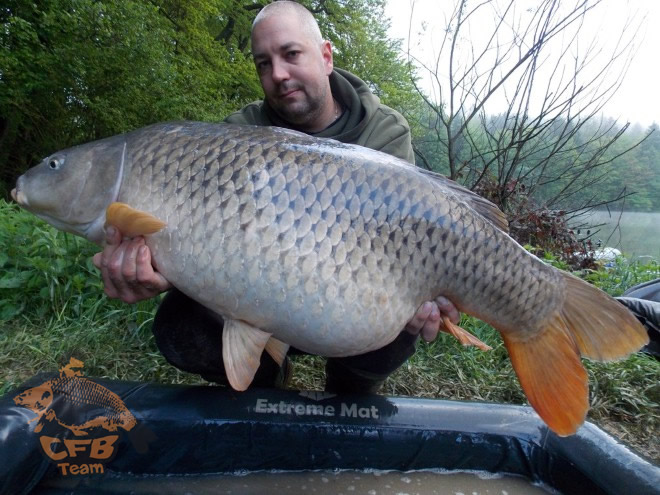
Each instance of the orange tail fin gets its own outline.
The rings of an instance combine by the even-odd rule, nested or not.
[[[522,387],[531,405],[552,430],[563,436],[573,434],[585,420],[589,402],[587,374],[580,360],[581,356],[599,360],[610,360],[624,357],[638,350],[648,342],[648,335],[644,328],[624,306],[601,291],[572,275],[565,273],[566,295],[564,305],[555,312],[544,329],[535,335],[521,338],[520,332],[503,332],[503,339]]]
[[[567,293],[562,314],[567,326],[571,331],[582,356],[599,361],[609,361],[619,359],[637,351],[649,342],[648,332],[625,306],[598,289],[582,280],[564,272]]]

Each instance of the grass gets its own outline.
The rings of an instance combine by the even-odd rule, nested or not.
[[[150,330],[157,299],[130,306],[103,296],[101,281],[90,260],[97,248],[74,236],[56,231],[14,205],[0,201],[0,396],[4,394],[38,372],[56,370],[73,357],[85,361],[85,375],[124,380],[187,384],[204,383],[198,376],[181,372],[168,364],[157,350]],[[486,353],[473,348],[464,348],[452,338],[443,334],[432,344],[420,343],[414,356],[386,381],[383,394],[520,404],[526,402],[498,333],[487,325],[471,317],[464,317],[461,325],[494,348]],[[640,352],[615,364],[584,361],[589,374],[591,392],[590,419],[657,463],[660,459],[660,442],[658,434],[660,423],[660,362]],[[616,297],[630,286],[660,277],[660,266],[656,263],[641,264],[620,260],[612,268],[579,274]],[[324,360],[318,357],[297,356],[292,384],[293,388],[322,389],[324,384]],[[549,262],[561,266],[557,261],[550,258]]]

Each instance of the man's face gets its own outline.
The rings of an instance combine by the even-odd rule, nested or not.
[[[294,15],[275,15],[258,23],[252,31],[252,51],[256,67],[266,99],[270,105],[281,118],[303,130],[312,131],[319,130],[319,122],[328,111],[333,113],[331,96],[328,77],[333,68],[331,45],[326,41],[320,46],[307,35]]]

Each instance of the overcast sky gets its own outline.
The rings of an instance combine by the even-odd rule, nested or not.
[[[622,85],[611,101],[607,103],[603,111],[607,116],[617,118],[622,122],[629,121],[647,126],[654,122],[660,124],[660,0],[604,0],[603,3],[587,14],[587,22],[580,34],[585,44],[595,38],[602,45],[606,47],[618,37],[626,20],[632,17],[636,35],[634,55]],[[419,58],[430,57],[431,45],[437,45],[441,35],[440,31],[444,17],[450,13],[447,9],[454,5],[454,0],[416,0],[414,9],[412,53]],[[411,11],[411,0],[387,0],[386,14],[391,20],[390,33],[392,37],[404,39],[403,48],[407,47],[407,41]],[[426,31],[428,37],[422,39],[414,33],[421,31],[422,21],[428,24]],[[471,36],[479,37],[480,32],[473,30]],[[529,0],[517,0],[522,7]]]

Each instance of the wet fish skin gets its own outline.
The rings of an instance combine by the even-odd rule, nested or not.
[[[213,125],[206,136],[196,126],[193,132],[174,130],[176,137],[141,136],[129,145],[133,169],[123,182],[118,200],[160,217],[169,227],[148,241],[159,269],[173,284],[229,318],[244,320],[263,330],[272,331],[281,339],[307,351],[327,355],[361,354],[393,340],[421,303],[442,293],[453,299],[461,310],[494,320],[534,329],[553,305],[534,308],[534,301],[561,300],[560,276],[534,258],[467,205],[448,187],[439,187],[436,179],[385,155],[353,147],[347,160],[343,145],[312,141],[305,135],[260,128],[229,128],[218,136]],[[487,317],[482,309],[484,296],[494,315]],[[511,287],[509,299],[502,300],[502,287]],[[350,338],[337,338],[340,331],[349,332]],[[315,329],[301,336],[297,329]]]
[[[533,396],[531,389],[542,388],[555,397],[564,386],[569,388],[571,418],[554,429],[565,433],[583,421],[587,406],[586,374],[579,361],[580,354],[605,360],[623,356],[644,345],[646,333],[630,314],[611,305],[606,296],[592,295],[593,288],[539,261],[506,235],[503,216],[494,206],[452,182],[379,152],[276,128],[196,123],[159,124],[53,155],[18,181],[16,196],[24,207],[52,222],[100,243],[107,204],[118,201],[163,220],[168,227],[146,238],[157,269],[180,290],[231,321],[243,322],[240,330],[223,333],[249,334],[251,327],[308,352],[328,356],[358,355],[391,343],[422,302],[445,294],[460,310],[488,322],[502,333],[526,393]],[[594,324],[610,329],[596,333],[584,318],[562,315],[576,293],[587,293],[579,310],[593,313],[607,305],[606,316]],[[89,174],[81,184],[73,188],[60,179],[47,183],[49,160],[63,160],[63,169],[81,167],[80,172],[66,172],[79,183],[79,175]],[[240,337],[228,345],[237,362],[264,343],[244,343]],[[566,401],[548,406],[544,397],[529,399],[546,420]],[[104,177],[89,173],[88,161],[104,163]],[[76,215],[62,209],[74,202],[84,221],[72,222]],[[527,351],[531,345],[543,350],[536,354]],[[564,367],[565,354],[570,354],[568,372]],[[577,330],[571,327],[574,318],[580,320]],[[624,327],[618,334],[611,323]]]

